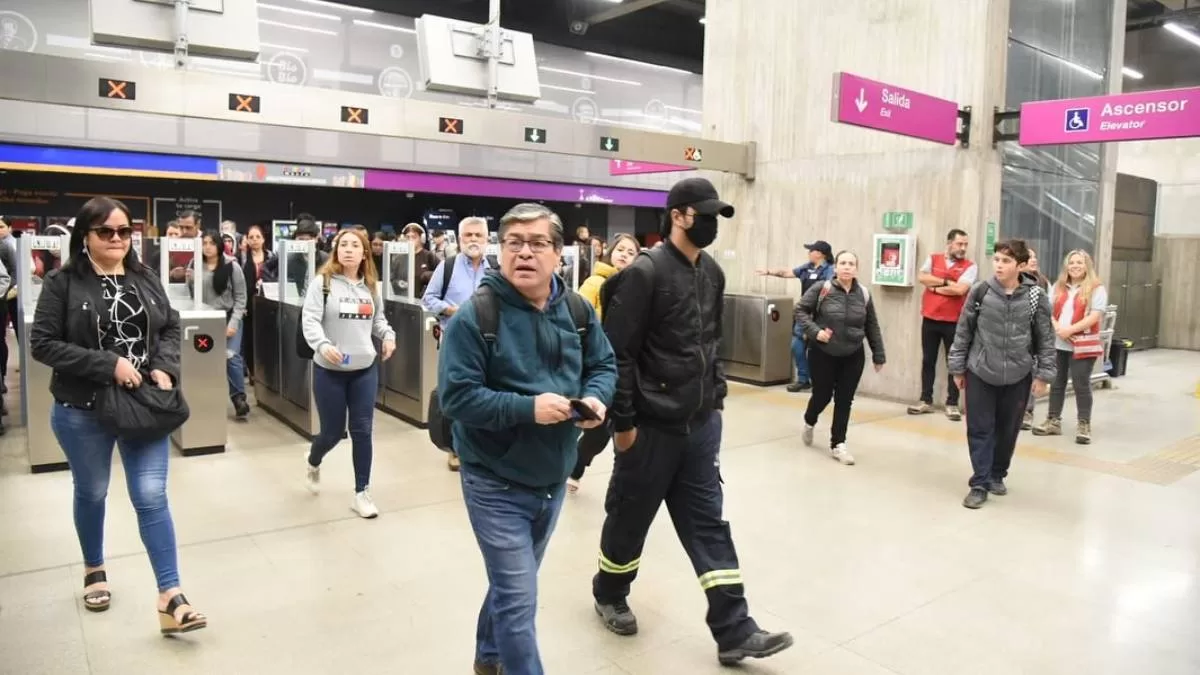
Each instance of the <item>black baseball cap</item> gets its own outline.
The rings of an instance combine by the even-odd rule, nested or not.
[[[720,200],[716,189],[709,180],[697,176],[679,181],[670,189],[666,206],[668,210],[690,206],[698,213],[704,215],[720,215],[726,218],[733,218],[735,211],[733,206]]]
[[[833,253],[832,248],[828,242],[822,240],[818,240],[810,244],[806,244],[805,248],[811,251],[815,250],[821,252],[825,257],[827,261],[833,261]]]

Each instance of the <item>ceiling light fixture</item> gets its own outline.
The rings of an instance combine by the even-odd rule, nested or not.
[[[260,47],[262,47],[302,53],[307,53],[309,50],[303,47],[284,45],[260,41]]]
[[[330,2],[326,0],[295,0],[295,1],[336,10],[366,14],[373,14],[375,10]]]
[[[1184,27],[1183,25],[1172,22],[1164,25],[1164,28],[1168,31],[1200,48],[1200,36]]]
[[[381,29],[404,33],[413,34],[418,32],[414,29],[392,25],[358,19],[354,19],[353,22],[356,25]]]
[[[690,75],[695,74],[690,71],[682,69],[654,64],[593,52],[585,52],[586,56],[621,62],[633,65],[657,69]]]
[[[264,19],[260,19],[257,21],[261,24],[301,31],[331,36],[336,36],[339,34],[335,31],[315,28]]]
[[[320,19],[335,21],[341,21],[342,17],[330,14],[281,6],[261,2],[257,5],[260,9],[264,9]]]
[[[545,84],[540,84],[540,88],[588,95],[593,95],[596,93],[591,90],[572,88]]]
[[[562,74],[587,78],[594,80],[602,81],[633,86],[642,86],[643,83],[635,81],[609,77],[550,67],[540,66],[539,70],[547,72]]]
[[[1144,78],[1144,74],[1132,68],[1128,67],[1123,67],[1122,71],[1125,76],[1136,80],[1140,80]]]

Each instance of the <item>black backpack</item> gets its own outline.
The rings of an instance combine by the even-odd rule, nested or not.
[[[1031,352],[1036,358],[1037,352],[1037,339],[1038,333],[1037,320],[1041,297],[1044,292],[1041,287],[1035,285],[1030,289],[1029,300],[1031,315],[1031,339],[1030,346]],[[986,281],[977,283],[975,287],[970,291],[969,300],[974,308],[977,326],[978,320],[978,314],[982,306],[982,301],[990,289]]]
[[[475,312],[478,329],[487,346],[489,360],[497,338],[499,323],[500,306],[494,289],[486,285],[481,285],[469,299]],[[438,389],[431,391],[427,418],[429,437],[434,446],[444,451],[452,450],[452,420],[442,414]],[[591,315],[589,303],[584,297],[573,291],[567,291],[566,302],[586,357],[587,338],[589,333]]]

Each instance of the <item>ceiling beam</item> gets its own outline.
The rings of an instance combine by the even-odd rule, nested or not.
[[[585,20],[590,25],[595,25],[621,17],[666,2],[666,0],[631,0],[592,15]]]

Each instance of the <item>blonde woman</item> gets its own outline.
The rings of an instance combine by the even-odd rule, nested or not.
[[[1052,314],[1056,337],[1055,341],[1057,364],[1056,376],[1051,386],[1048,417],[1042,424],[1033,428],[1033,433],[1039,436],[1062,435],[1061,415],[1064,406],[1067,377],[1072,379],[1078,416],[1076,443],[1083,445],[1091,443],[1091,417],[1093,401],[1091,375],[1096,359],[1104,355],[1095,347],[1108,300],[1107,291],[1096,274],[1092,258],[1086,251],[1073,250],[1066,256],[1062,272],[1051,291]]]
[[[351,441],[355,481],[355,494],[351,508],[362,518],[376,518],[378,511],[368,491],[373,456],[372,427],[378,381],[377,354],[372,338],[378,338],[382,345],[382,360],[390,359],[395,349],[395,333],[386,320],[375,266],[370,255],[370,245],[365,233],[356,229],[343,229],[333,238],[331,254],[317,275],[318,283],[309,283],[302,311],[303,336],[313,352],[313,395],[319,417],[320,431],[313,439],[307,459],[307,487],[315,495],[320,489],[320,466],[324,457],[337,445],[347,427]]]

